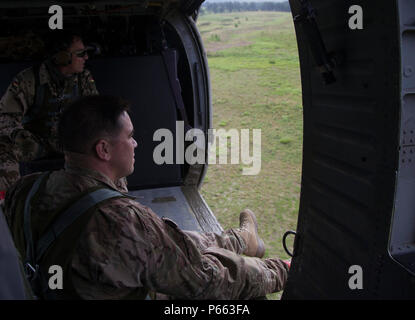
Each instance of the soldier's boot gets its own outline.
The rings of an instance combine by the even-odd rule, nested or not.
[[[240,234],[244,241],[246,245],[246,250],[242,253],[248,256],[262,258],[265,252],[265,246],[263,240],[259,237],[258,233],[258,229],[256,217],[254,213],[248,209],[244,209],[240,214]]]

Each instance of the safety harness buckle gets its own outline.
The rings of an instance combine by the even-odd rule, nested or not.
[[[31,281],[37,278],[37,277],[39,273],[39,265],[37,264],[34,265],[36,266],[32,266],[32,264],[28,262],[26,262],[25,267],[25,273],[28,280]]]

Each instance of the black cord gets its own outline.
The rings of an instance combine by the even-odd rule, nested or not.
[[[293,257],[293,253],[290,252],[286,245],[286,240],[287,236],[291,234],[295,236],[296,234],[296,232],[291,230],[284,232],[283,238],[282,240],[284,249],[289,256],[292,257]]]

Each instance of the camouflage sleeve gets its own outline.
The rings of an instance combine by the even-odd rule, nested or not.
[[[18,162],[25,159],[38,150],[38,144],[34,136],[29,132],[23,129],[22,120],[24,115],[33,103],[35,89],[33,72],[30,68],[21,72],[15,77],[0,101],[0,147],[2,151],[0,155],[0,190],[4,190],[18,179]]]
[[[14,131],[23,130],[22,119],[34,102],[35,90],[35,82],[32,68],[28,68],[19,73],[13,80],[0,101],[0,136],[6,136],[12,138]]]
[[[33,104],[34,94],[34,77],[32,69],[26,69],[17,75],[7,89],[0,101],[0,136],[6,136],[10,137],[15,130],[23,129],[22,123],[22,119],[29,107]]]
[[[101,209],[91,220],[77,249],[77,254],[72,263],[72,267],[81,278],[88,277],[93,285],[90,289],[77,287],[78,293],[88,295],[95,294],[94,298],[107,299],[121,296],[120,292],[141,288],[165,294],[181,299],[246,299],[263,296],[282,289],[287,277],[287,267],[280,259],[271,259],[263,260],[255,258],[244,257],[224,248],[214,247],[203,248],[195,243],[192,238],[182,231],[170,220],[161,220],[149,208],[123,207],[113,201],[111,205]]]
[[[42,155],[43,149],[35,137],[28,131],[21,128],[21,124],[15,114],[5,115],[0,114],[0,192],[5,191],[20,178],[19,167],[19,162],[32,160]],[[10,129],[15,128],[15,131]],[[2,120],[6,120],[3,123]]]
[[[81,89],[81,91],[83,96],[95,95],[99,94],[97,89],[96,86],[95,81],[90,71],[86,69],[82,72],[80,79]]]
[[[16,113],[23,114],[27,112],[29,106],[33,104],[35,89],[33,69],[29,68],[24,70],[17,75],[7,89],[0,101],[0,113]]]

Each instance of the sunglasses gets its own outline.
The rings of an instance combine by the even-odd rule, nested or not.
[[[79,50],[71,53],[74,54],[78,57],[81,58],[85,57],[88,53],[88,50],[86,49],[82,49],[84,50]]]

